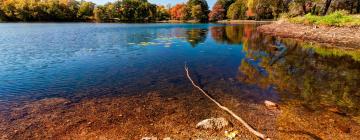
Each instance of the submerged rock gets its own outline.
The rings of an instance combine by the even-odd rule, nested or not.
[[[209,129],[221,129],[230,125],[229,121],[222,117],[220,118],[214,118],[206,119],[200,122],[196,125],[196,128]]]
[[[158,138],[156,137],[144,137],[140,140],[158,140]]]
[[[273,110],[279,109],[279,107],[276,103],[266,100],[265,99],[264,103],[267,108]]]

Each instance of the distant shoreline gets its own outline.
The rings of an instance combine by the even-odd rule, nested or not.
[[[255,20],[220,20],[222,21],[217,21],[217,23],[223,23],[230,24],[234,24],[249,23],[272,23],[276,21],[270,20],[259,20],[261,21]]]

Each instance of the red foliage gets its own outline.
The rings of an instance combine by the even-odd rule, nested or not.
[[[212,21],[222,20],[225,19],[226,14],[225,11],[226,11],[222,5],[218,4],[217,4],[213,6],[212,10],[209,14],[209,20]]]
[[[176,4],[175,6],[170,9],[170,11],[171,19],[180,20],[184,13],[183,10],[185,9],[186,5],[184,4]]]

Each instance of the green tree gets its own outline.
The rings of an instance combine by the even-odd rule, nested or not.
[[[16,20],[15,10],[16,12],[15,4],[14,0],[6,0],[8,1],[3,1],[1,9],[3,13],[6,17],[9,17],[8,20],[12,21]]]
[[[271,0],[273,1],[265,0],[255,0],[251,8],[250,6],[249,9],[253,9],[251,10],[255,12],[255,18],[258,19],[273,19],[273,18],[278,16],[282,11],[281,8],[281,4],[278,3],[278,1],[283,1],[281,0]]]
[[[231,4],[227,12],[227,17],[230,19],[234,20],[241,19],[245,19],[246,17],[246,13],[247,9],[246,5],[243,0],[237,0],[235,3]]]
[[[75,20],[77,19],[77,15],[79,10],[80,3],[78,1],[74,0],[63,0],[61,1],[60,2],[61,6],[63,10],[62,10],[65,14],[65,19],[68,20]]]
[[[155,20],[156,18],[156,5],[150,3],[145,0],[125,0],[117,2],[118,7],[119,5],[120,13],[120,18],[121,20],[130,21],[148,21]]]
[[[107,20],[108,18],[106,14],[105,15],[105,10],[106,8],[102,6],[98,6],[94,9],[93,13],[94,11],[93,15],[94,13],[94,19],[98,22],[102,22]]]
[[[156,6],[156,20],[160,21],[163,20],[167,20],[171,17],[170,16],[169,10],[168,10],[163,6]]]
[[[191,13],[191,19],[198,20],[202,22],[208,21],[209,8],[207,3],[206,0],[189,0],[187,3],[187,7]],[[193,11],[195,10],[200,10],[198,11]],[[195,17],[194,15],[193,13],[195,13]]]
[[[1,0],[0,1],[0,21],[6,21],[7,19],[5,14],[2,9],[3,5],[3,1]]]
[[[95,4],[91,2],[87,2],[83,1],[84,2],[81,2],[78,12],[77,17],[81,19],[87,19],[92,16],[93,16],[93,12],[94,14],[93,10],[95,9]]]
[[[54,0],[51,0],[47,1],[45,5],[44,4],[46,10],[45,10],[47,15],[46,19],[48,20],[55,21],[61,21],[65,20],[65,17],[61,7],[59,1]]]
[[[185,6],[181,8],[180,11],[180,20],[188,20],[192,18],[191,15],[191,9],[187,6]]]
[[[195,5],[197,6],[193,6],[191,10],[191,15],[194,20],[199,20],[200,21],[201,20],[203,15],[201,14],[203,14],[202,11],[201,5]]]
[[[101,7],[100,5],[100,9],[103,10],[104,10],[103,12],[104,16],[106,13],[106,18],[110,19],[119,18],[119,13],[117,11],[117,6],[113,3],[108,3],[103,6],[105,7]]]

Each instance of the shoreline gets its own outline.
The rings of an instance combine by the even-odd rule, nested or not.
[[[120,24],[127,23],[131,24],[134,23],[134,24],[141,23],[145,24],[150,23],[150,24],[153,23],[211,23],[230,24],[237,24],[256,23],[272,23],[276,21],[270,21],[264,20],[260,21],[254,20],[224,20],[213,22],[203,22],[192,20],[165,20],[163,21],[157,21],[139,22],[128,22],[124,21],[122,22],[105,22],[87,21],[0,21],[0,25],[2,23],[106,23],[116,23]]]
[[[356,49],[360,49],[360,27],[339,27],[319,26],[315,26],[299,24],[295,24],[282,21],[278,21],[271,24],[263,25],[257,28],[257,31],[267,35],[275,36],[283,38],[287,38],[298,39],[305,41],[312,41],[317,43],[321,43],[333,45],[339,48]]]
[[[259,20],[261,21],[255,20],[219,20],[221,21],[217,21],[216,23],[229,24],[239,24],[254,23],[272,23],[276,21],[268,20]]]

